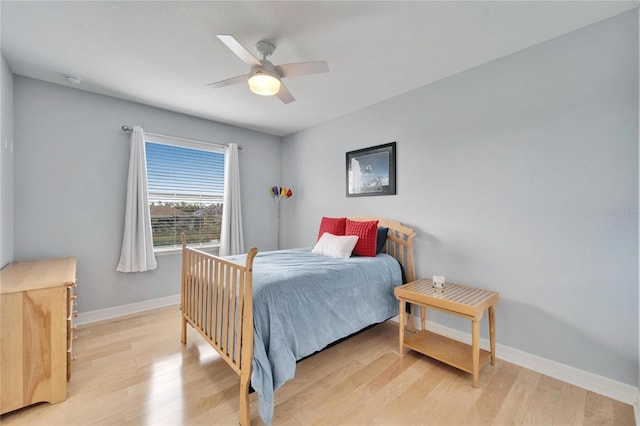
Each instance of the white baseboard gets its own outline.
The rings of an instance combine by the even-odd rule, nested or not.
[[[82,325],[96,322],[120,317],[142,312],[168,306],[180,304],[180,294],[170,296],[136,303],[135,303],[81,313],[78,314],[78,316],[74,321],[75,324]]]
[[[550,360],[500,344],[496,342],[496,357],[509,362],[588,390],[634,406],[637,423],[639,418],[638,405],[640,399],[640,392],[638,388],[621,382]],[[471,334],[435,323],[427,321],[427,328],[431,331],[464,343],[471,344]],[[490,350],[489,340],[480,338],[480,347],[485,350]],[[392,321],[398,322],[400,318],[396,317]]]

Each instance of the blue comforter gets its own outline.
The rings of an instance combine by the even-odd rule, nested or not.
[[[337,259],[312,253],[309,248],[257,253],[253,266],[254,353],[251,383],[258,395],[260,417],[269,425],[273,415],[274,391],[286,381],[294,377],[296,361],[322,349],[331,343],[375,323],[381,322],[398,314],[398,303],[393,294],[393,288],[403,283],[399,263],[389,255],[381,254],[375,257],[353,257],[346,259]],[[229,256],[231,260],[244,262],[245,256]]]

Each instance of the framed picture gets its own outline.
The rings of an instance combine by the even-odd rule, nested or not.
[[[347,189],[346,193],[347,197],[386,195],[396,195],[396,142],[391,143],[375,146],[346,153],[346,185]]]

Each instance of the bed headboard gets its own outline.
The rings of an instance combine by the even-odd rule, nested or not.
[[[406,275],[407,282],[415,281],[416,278],[414,266],[412,241],[416,234],[414,230],[401,224],[400,222],[394,220],[372,216],[354,216],[347,219],[354,221],[367,221],[378,220],[378,227],[385,227],[389,228],[387,240],[383,251],[398,260],[403,267]]]

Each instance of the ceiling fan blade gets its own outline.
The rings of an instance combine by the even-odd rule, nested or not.
[[[250,65],[261,65],[260,61],[248,50],[237,41],[233,36],[229,35],[216,35],[232,52],[238,56],[241,60]]]
[[[314,61],[310,62],[295,63],[283,64],[275,67],[280,74],[283,78],[292,77],[315,74],[321,73],[325,73],[329,71],[328,65],[326,61]]]
[[[295,99],[289,91],[284,84],[281,83],[280,89],[276,95],[284,104],[288,104],[295,101]]]
[[[216,82],[207,84],[207,86],[209,86],[213,88],[219,88],[239,83],[245,82],[248,80],[249,74],[245,74]]]

